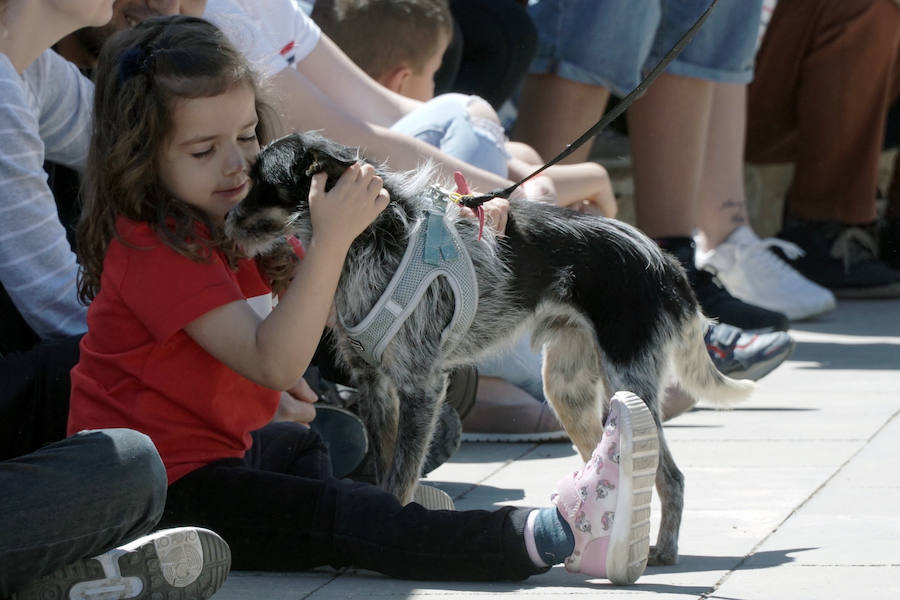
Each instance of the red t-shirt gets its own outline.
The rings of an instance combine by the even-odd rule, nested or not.
[[[88,331],[80,345],[80,360],[71,372],[71,401],[68,428],[69,434],[85,429],[124,427],[143,432],[153,440],[164,462],[170,484],[182,476],[217,459],[243,456],[252,441],[248,433],[265,425],[275,413],[280,394],[248,380],[210,355],[183,331],[184,326],[205,313],[224,304],[270,292],[252,260],[241,261],[238,270],[232,272],[219,252],[207,263],[193,262],[162,243],[148,225],[121,219],[116,224],[121,237],[134,247],[113,239],[104,260],[100,291],[87,311]]]

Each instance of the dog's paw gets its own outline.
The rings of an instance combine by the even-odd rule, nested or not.
[[[647,564],[649,566],[668,566],[676,564],[678,560],[678,556],[677,551],[660,551],[656,546],[650,547]]]

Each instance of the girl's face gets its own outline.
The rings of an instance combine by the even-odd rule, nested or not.
[[[218,96],[179,100],[173,112],[173,131],[159,151],[160,179],[167,191],[180,200],[201,209],[216,222],[223,222],[226,213],[246,196],[251,186],[247,169],[260,150],[255,130],[258,121],[253,90],[247,85],[238,85]]]

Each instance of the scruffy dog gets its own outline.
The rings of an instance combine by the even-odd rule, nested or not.
[[[662,503],[661,528],[649,564],[673,564],[677,559],[677,541],[683,503],[683,478],[667,448],[660,421],[659,397],[662,380],[670,365],[685,391],[724,404],[745,398],[754,384],[725,378],[711,363],[704,340],[704,318],[681,266],[636,229],[619,221],[576,213],[545,203],[511,201],[505,236],[499,237],[486,228],[480,240],[478,221],[460,216],[454,204],[446,212],[446,221],[435,214],[434,201],[448,197],[434,188],[431,169],[399,174],[377,167],[392,202],[351,245],[335,297],[338,320],[333,331],[338,351],[360,392],[361,406],[375,454],[379,484],[407,503],[412,498],[446,386],[446,372],[505,346],[521,328],[533,328],[533,346],[543,349],[543,375],[546,396],[585,461],[601,439],[609,395],[616,390],[631,390],[646,402],[656,421],[660,447],[656,486]],[[255,184],[248,197],[229,213],[225,230],[249,252],[260,254],[292,232],[307,244],[311,237],[308,198],[311,175],[324,170],[330,185],[360,156],[357,150],[339,145],[312,132],[280,138],[262,150],[252,172]],[[396,280],[395,272],[411,260],[407,251],[410,240],[423,246],[422,237],[433,236],[423,251],[437,264],[419,284]],[[443,259],[461,255],[469,258],[477,281],[473,287],[465,281],[465,259],[460,276],[453,278]],[[422,292],[418,302],[403,306],[403,288],[415,287],[406,299]],[[369,339],[359,332],[367,322],[382,331]],[[474,298],[478,306],[467,317],[462,306]],[[382,308],[379,318],[366,317],[378,302]],[[383,320],[386,311],[402,315],[398,321]]]

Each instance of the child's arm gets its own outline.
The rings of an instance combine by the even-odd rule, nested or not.
[[[366,119],[360,107],[366,104],[355,97],[353,107],[344,107],[319,87],[320,82],[311,80],[292,67],[286,67],[268,81],[272,93],[273,103],[281,115],[283,125],[290,131],[320,130],[324,135],[345,145],[363,148],[366,157],[375,161],[387,161],[392,170],[414,170],[430,158],[440,169],[440,179],[451,182],[454,171],[461,171],[474,189],[484,192],[507,187],[511,182],[504,178],[459,160],[420,140],[398,132]]]
[[[274,389],[287,390],[297,383],[311,360],[327,320],[345,257],[351,242],[387,206],[388,196],[372,166],[353,165],[344,173],[331,191],[324,193],[325,174],[314,175],[309,197],[313,235],[293,280],[270,315],[261,320],[246,301],[235,301],[212,310],[188,324],[184,330],[207,352],[245,377],[261,385]]]

